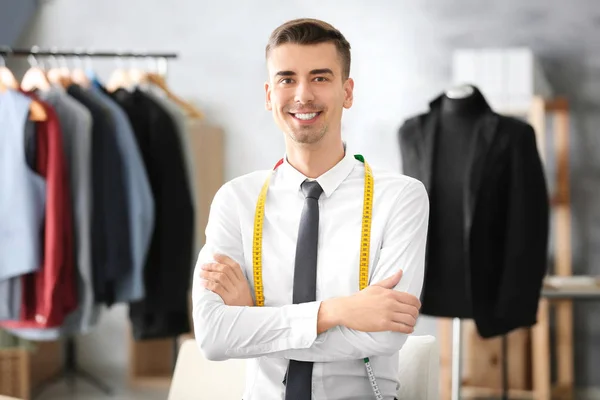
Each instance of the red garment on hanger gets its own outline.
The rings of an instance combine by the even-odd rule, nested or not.
[[[46,121],[36,123],[36,172],[46,179],[46,210],[44,230],[42,264],[39,270],[21,277],[22,287],[22,299],[20,321],[1,321],[0,326],[8,328],[43,328],[60,326],[67,315],[77,308],[77,299],[76,273],[74,263],[73,220],[66,160],[59,120],[53,108],[30,93],[24,93],[43,105],[48,117]]]

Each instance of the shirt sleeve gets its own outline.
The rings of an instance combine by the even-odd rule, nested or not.
[[[415,180],[401,192],[394,207],[384,234],[380,256],[370,283],[375,283],[394,275],[399,269],[403,269],[403,275],[395,290],[409,293],[420,298],[424,277],[426,243],[429,217],[429,201],[427,193],[422,183]],[[289,350],[270,354],[269,357],[292,359],[301,361],[328,362],[358,359],[377,356],[388,356],[401,349],[409,335],[398,332],[362,332],[342,326],[337,326],[320,334],[310,348]]]
[[[224,360],[230,358],[252,358],[286,350],[308,348],[313,344],[317,336],[317,319],[320,301],[278,307],[259,307],[229,306],[224,303],[220,296],[203,287],[199,273],[199,269],[202,264],[212,261],[216,252],[226,255],[243,266],[243,245],[235,199],[232,195],[231,183],[227,183],[216,194],[212,204],[206,231],[206,242],[199,254],[194,272],[192,293],[194,334],[199,347],[208,360]]]

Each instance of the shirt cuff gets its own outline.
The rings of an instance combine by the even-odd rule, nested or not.
[[[312,302],[297,304],[290,308],[291,314],[289,315],[291,327],[290,347],[304,349],[312,346],[317,337],[317,328],[318,314],[321,303],[321,301]]]

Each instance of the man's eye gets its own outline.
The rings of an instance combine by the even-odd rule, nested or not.
[[[324,82],[328,80],[326,77],[316,77],[315,80],[319,82]]]
[[[287,84],[292,83],[292,79],[288,78],[284,78],[286,79],[282,79],[280,82],[280,83]]]

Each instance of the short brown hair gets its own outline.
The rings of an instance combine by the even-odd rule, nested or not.
[[[321,20],[306,18],[290,20],[276,28],[272,33],[267,44],[265,54],[268,59],[271,50],[280,45],[288,43],[307,45],[323,43],[329,42],[335,45],[341,60],[342,66],[343,80],[346,80],[350,74],[351,55],[350,54],[350,44],[340,32],[331,25]]]

